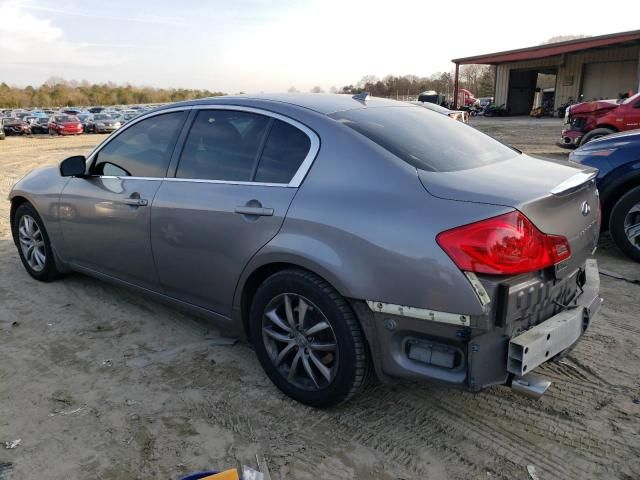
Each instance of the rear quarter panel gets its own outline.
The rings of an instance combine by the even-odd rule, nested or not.
[[[420,183],[415,169],[359,134],[329,118],[325,117],[311,125],[321,138],[321,147],[318,157],[293,201],[281,230],[250,262],[242,276],[234,303],[238,307],[243,284],[251,273],[261,266],[273,262],[287,262],[304,267],[325,278],[345,297],[385,302],[470,315],[482,314],[483,310],[471,286],[462,273],[435,242],[436,235],[443,230],[510,211],[512,208],[440,199],[431,196]]]

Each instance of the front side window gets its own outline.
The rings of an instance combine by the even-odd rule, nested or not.
[[[290,182],[309,152],[311,144],[309,137],[299,129],[289,124],[279,120],[275,120],[266,142],[255,177],[256,182],[285,184]]]
[[[186,140],[176,174],[177,178],[218,180],[225,181],[251,181],[256,165],[266,130],[270,123],[270,118],[262,115],[246,112],[226,110],[201,110],[197,115]]]
[[[164,177],[170,161],[171,155],[184,120],[185,112],[172,112],[151,117],[141,121],[124,130],[99,151],[91,173],[98,175],[113,175],[116,171],[118,176],[155,177]]]

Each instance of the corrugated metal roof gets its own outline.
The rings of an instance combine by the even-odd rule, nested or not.
[[[640,41],[640,30],[630,31],[573,40],[562,42],[541,45],[525,48],[468,57],[453,59],[453,62],[459,64],[498,64],[517,61],[537,59],[568,53],[629,42]]]

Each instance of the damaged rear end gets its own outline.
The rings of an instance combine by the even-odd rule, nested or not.
[[[595,183],[596,170],[584,170],[519,155],[511,159],[478,168],[451,172],[434,172],[420,171],[419,176],[426,189],[436,197],[463,202],[482,203],[512,207],[512,212],[442,232],[436,241],[472,282],[485,309],[486,315],[475,322],[478,327],[471,332],[468,350],[468,386],[474,391],[495,384],[512,383],[518,391],[536,396],[545,391],[548,383],[529,375],[531,371],[546,361],[560,357],[573,347],[586,329],[601,305],[597,264],[591,257],[596,248],[599,234],[600,212],[598,193]]]

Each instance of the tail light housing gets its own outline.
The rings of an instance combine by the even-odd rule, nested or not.
[[[442,232],[436,236],[437,242],[461,270],[496,275],[515,275],[543,269],[556,264],[570,257],[571,253],[569,243],[566,237],[546,234],[540,231],[525,215],[518,211],[512,212]]]

